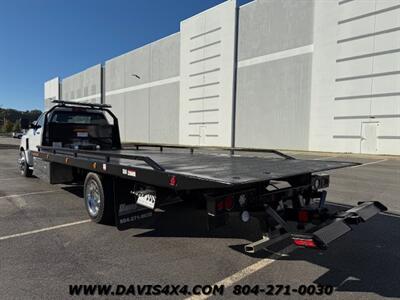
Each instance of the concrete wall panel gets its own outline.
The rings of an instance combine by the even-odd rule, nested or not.
[[[124,60],[124,88],[128,87],[135,86],[142,84],[147,83],[151,81],[150,76],[150,61],[151,45],[146,45],[142,47],[134,50],[125,54],[123,58]],[[139,79],[132,74],[136,74],[141,78]]]
[[[240,8],[239,13],[238,55],[238,61],[285,50],[312,44],[313,38],[313,1],[305,0],[291,1],[293,0],[257,0],[245,5]]]
[[[343,20],[351,18],[372,12],[375,8],[375,0],[364,0],[360,1],[351,1],[343,5],[339,5],[339,20]]]
[[[68,77],[62,80],[62,99],[66,100],[84,102],[101,103],[101,92],[102,80],[101,76],[102,68],[100,64],[89,68],[83,71]]]
[[[311,54],[303,55],[238,69],[237,87],[236,122],[236,146],[243,147],[293,149],[306,149],[308,145],[311,69]]]
[[[150,121],[149,110],[149,89],[142,89],[136,91],[128,92],[124,94],[125,107],[125,137],[124,141],[129,142],[149,142],[149,125]]]
[[[156,81],[168,78],[179,76],[180,68],[180,35],[181,34],[177,33],[152,43],[151,50],[151,81]]]
[[[122,55],[105,62],[105,88],[106,92],[115,90],[120,89],[125,87],[125,55]]]
[[[54,105],[50,102],[53,100],[59,100],[60,94],[60,81],[58,77],[57,77],[45,82],[44,87],[44,109],[47,110],[49,109]]]
[[[125,128],[126,129],[125,107],[124,95],[120,94],[117,95],[113,95],[106,98],[106,103],[111,105],[112,107],[111,109],[118,119],[119,125],[121,142],[126,140]]]
[[[350,22],[344,23],[339,26],[335,25],[334,26],[337,30],[337,34],[338,40],[347,39],[347,38],[351,38],[362,35],[367,34],[374,32],[374,27],[376,26],[374,18],[363,18]],[[338,23],[339,21],[339,16],[336,14],[334,14],[335,20],[336,18]],[[322,8],[318,5],[319,8],[324,9]],[[335,8],[335,12],[336,10],[338,8]],[[330,4],[333,5],[335,4]],[[322,27],[321,30],[323,29]]]
[[[387,12],[383,14],[380,14],[376,15],[374,20],[375,22],[375,30],[378,31],[386,30],[394,28],[400,26],[400,12],[399,14],[400,9],[396,9]],[[383,2],[384,1],[377,1],[377,5]],[[399,5],[400,1],[398,1],[397,5]]]
[[[128,142],[177,143],[178,121],[177,111],[179,99],[179,95],[176,90],[179,85],[177,77],[179,73],[179,34],[175,34],[165,38],[129,52],[106,62],[105,66],[106,98],[106,103],[113,102],[119,109],[123,106],[124,110],[118,114],[124,118],[124,122],[120,122],[121,129],[124,133],[122,140]],[[168,82],[160,82],[162,79]],[[132,75],[137,74],[140,78]]]
[[[391,1],[367,1],[355,0],[339,6],[332,2],[317,1],[315,5],[314,48],[310,140],[310,149],[323,151],[356,152],[363,151],[362,145],[363,141],[362,123],[369,122],[378,122],[378,147],[376,153],[395,154],[399,153],[400,149],[389,149],[396,144],[400,137],[398,132],[400,104],[399,100],[400,86],[399,76],[395,72],[400,72],[400,64],[399,53],[392,50],[400,48],[399,32],[396,28],[400,25],[399,9],[384,12],[372,13],[383,8],[391,7]],[[368,13],[372,14],[356,19],[350,19]],[[386,74],[392,71],[392,75]]]
[[[232,140],[232,131],[234,75],[235,34],[236,22],[236,1],[226,1],[219,5],[181,22],[180,67],[180,89],[179,140],[181,144],[216,146],[231,146]],[[219,101],[212,101],[213,114],[205,110],[204,105],[210,107],[209,99],[215,99]]]
[[[158,86],[150,88],[150,110],[149,112],[150,116],[149,133],[150,131],[149,142],[152,143],[158,143],[179,144],[179,82],[166,85]]]
[[[336,70],[336,74],[328,70],[325,70],[329,72],[333,75],[336,75],[335,79],[345,77],[350,77],[368,74],[370,74],[372,70],[373,66],[373,62],[375,58],[369,57],[364,58],[360,59],[344,61],[337,64],[335,59],[336,55],[336,51],[328,51],[334,53],[335,56],[326,58],[330,60],[334,63],[334,70]]]

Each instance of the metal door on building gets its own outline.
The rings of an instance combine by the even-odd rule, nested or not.
[[[377,133],[379,124],[378,122],[364,122],[362,123],[361,134],[361,153],[370,154],[376,154],[378,151]]]

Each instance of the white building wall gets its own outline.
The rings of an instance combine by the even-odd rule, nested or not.
[[[122,142],[179,144],[179,79],[180,35],[177,33],[106,61],[105,66],[105,103],[110,104],[119,121]]]
[[[58,77],[56,77],[44,83],[44,104],[45,110],[48,110],[52,105],[51,101],[54,100],[59,100],[60,94],[60,81]]]
[[[255,0],[238,8],[235,0],[229,0],[181,22],[181,32],[136,49],[107,61],[102,72],[102,66],[98,65],[64,79],[62,83],[62,99],[80,101],[104,101],[110,104],[120,120],[122,141],[134,142],[218,146],[234,146],[242,147],[365,153],[400,154],[400,0]],[[45,104],[49,106],[49,99],[57,97],[58,78],[45,83]]]
[[[364,153],[400,154],[400,0],[361,0],[341,1],[315,1],[313,74],[310,133],[309,150]],[[372,126],[373,134],[368,130]]]
[[[238,39],[238,54],[236,92],[235,144],[238,147],[304,150],[308,148],[310,111],[313,40],[313,2],[308,0],[285,0],[273,1],[257,0],[241,6],[239,10]]]
[[[70,76],[62,80],[62,99],[64,100],[80,102],[101,103],[102,76],[102,66],[98,64],[87,69],[83,71]]]
[[[236,23],[236,1],[230,0],[181,22],[180,92],[179,123],[179,140],[180,144],[195,145],[220,146],[231,146],[232,138],[232,119],[234,76],[235,33]]]

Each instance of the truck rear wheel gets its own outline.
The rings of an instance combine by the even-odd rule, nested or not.
[[[31,177],[33,173],[33,170],[30,169],[28,164],[27,161],[25,151],[21,150],[20,152],[19,159],[19,166],[21,175],[25,176],[26,177]]]
[[[90,172],[86,176],[84,184],[84,197],[85,205],[87,212],[89,216],[94,222],[104,224],[111,224],[113,219],[113,210],[112,199],[110,199],[110,189],[105,181],[98,174]]]

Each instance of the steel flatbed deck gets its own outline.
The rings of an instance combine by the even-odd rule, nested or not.
[[[133,150],[129,149],[105,151],[93,150],[79,150],[64,148],[41,147],[40,151],[35,154],[44,159],[90,170],[96,169],[98,171],[122,177],[135,177],[135,180],[150,184],[163,183],[161,177],[165,176],[164,185],[168,184],[169,176],[176,176],[179,183],[176,187],[177,189],[206,188],[227,188],[237,185],[244,185],[273,180],[279,180],[298,175],[313,173],[357,165],[355,163],[334,161],[308,160],[295,159],[276,151],[269,153],[269,157],[264,157],[233,155],[221,153],[206,153],[202,152],[194,153],[182,151],[175,149],[163,152],[150,149]],[[152,172],[155,177],[147,178]]]

